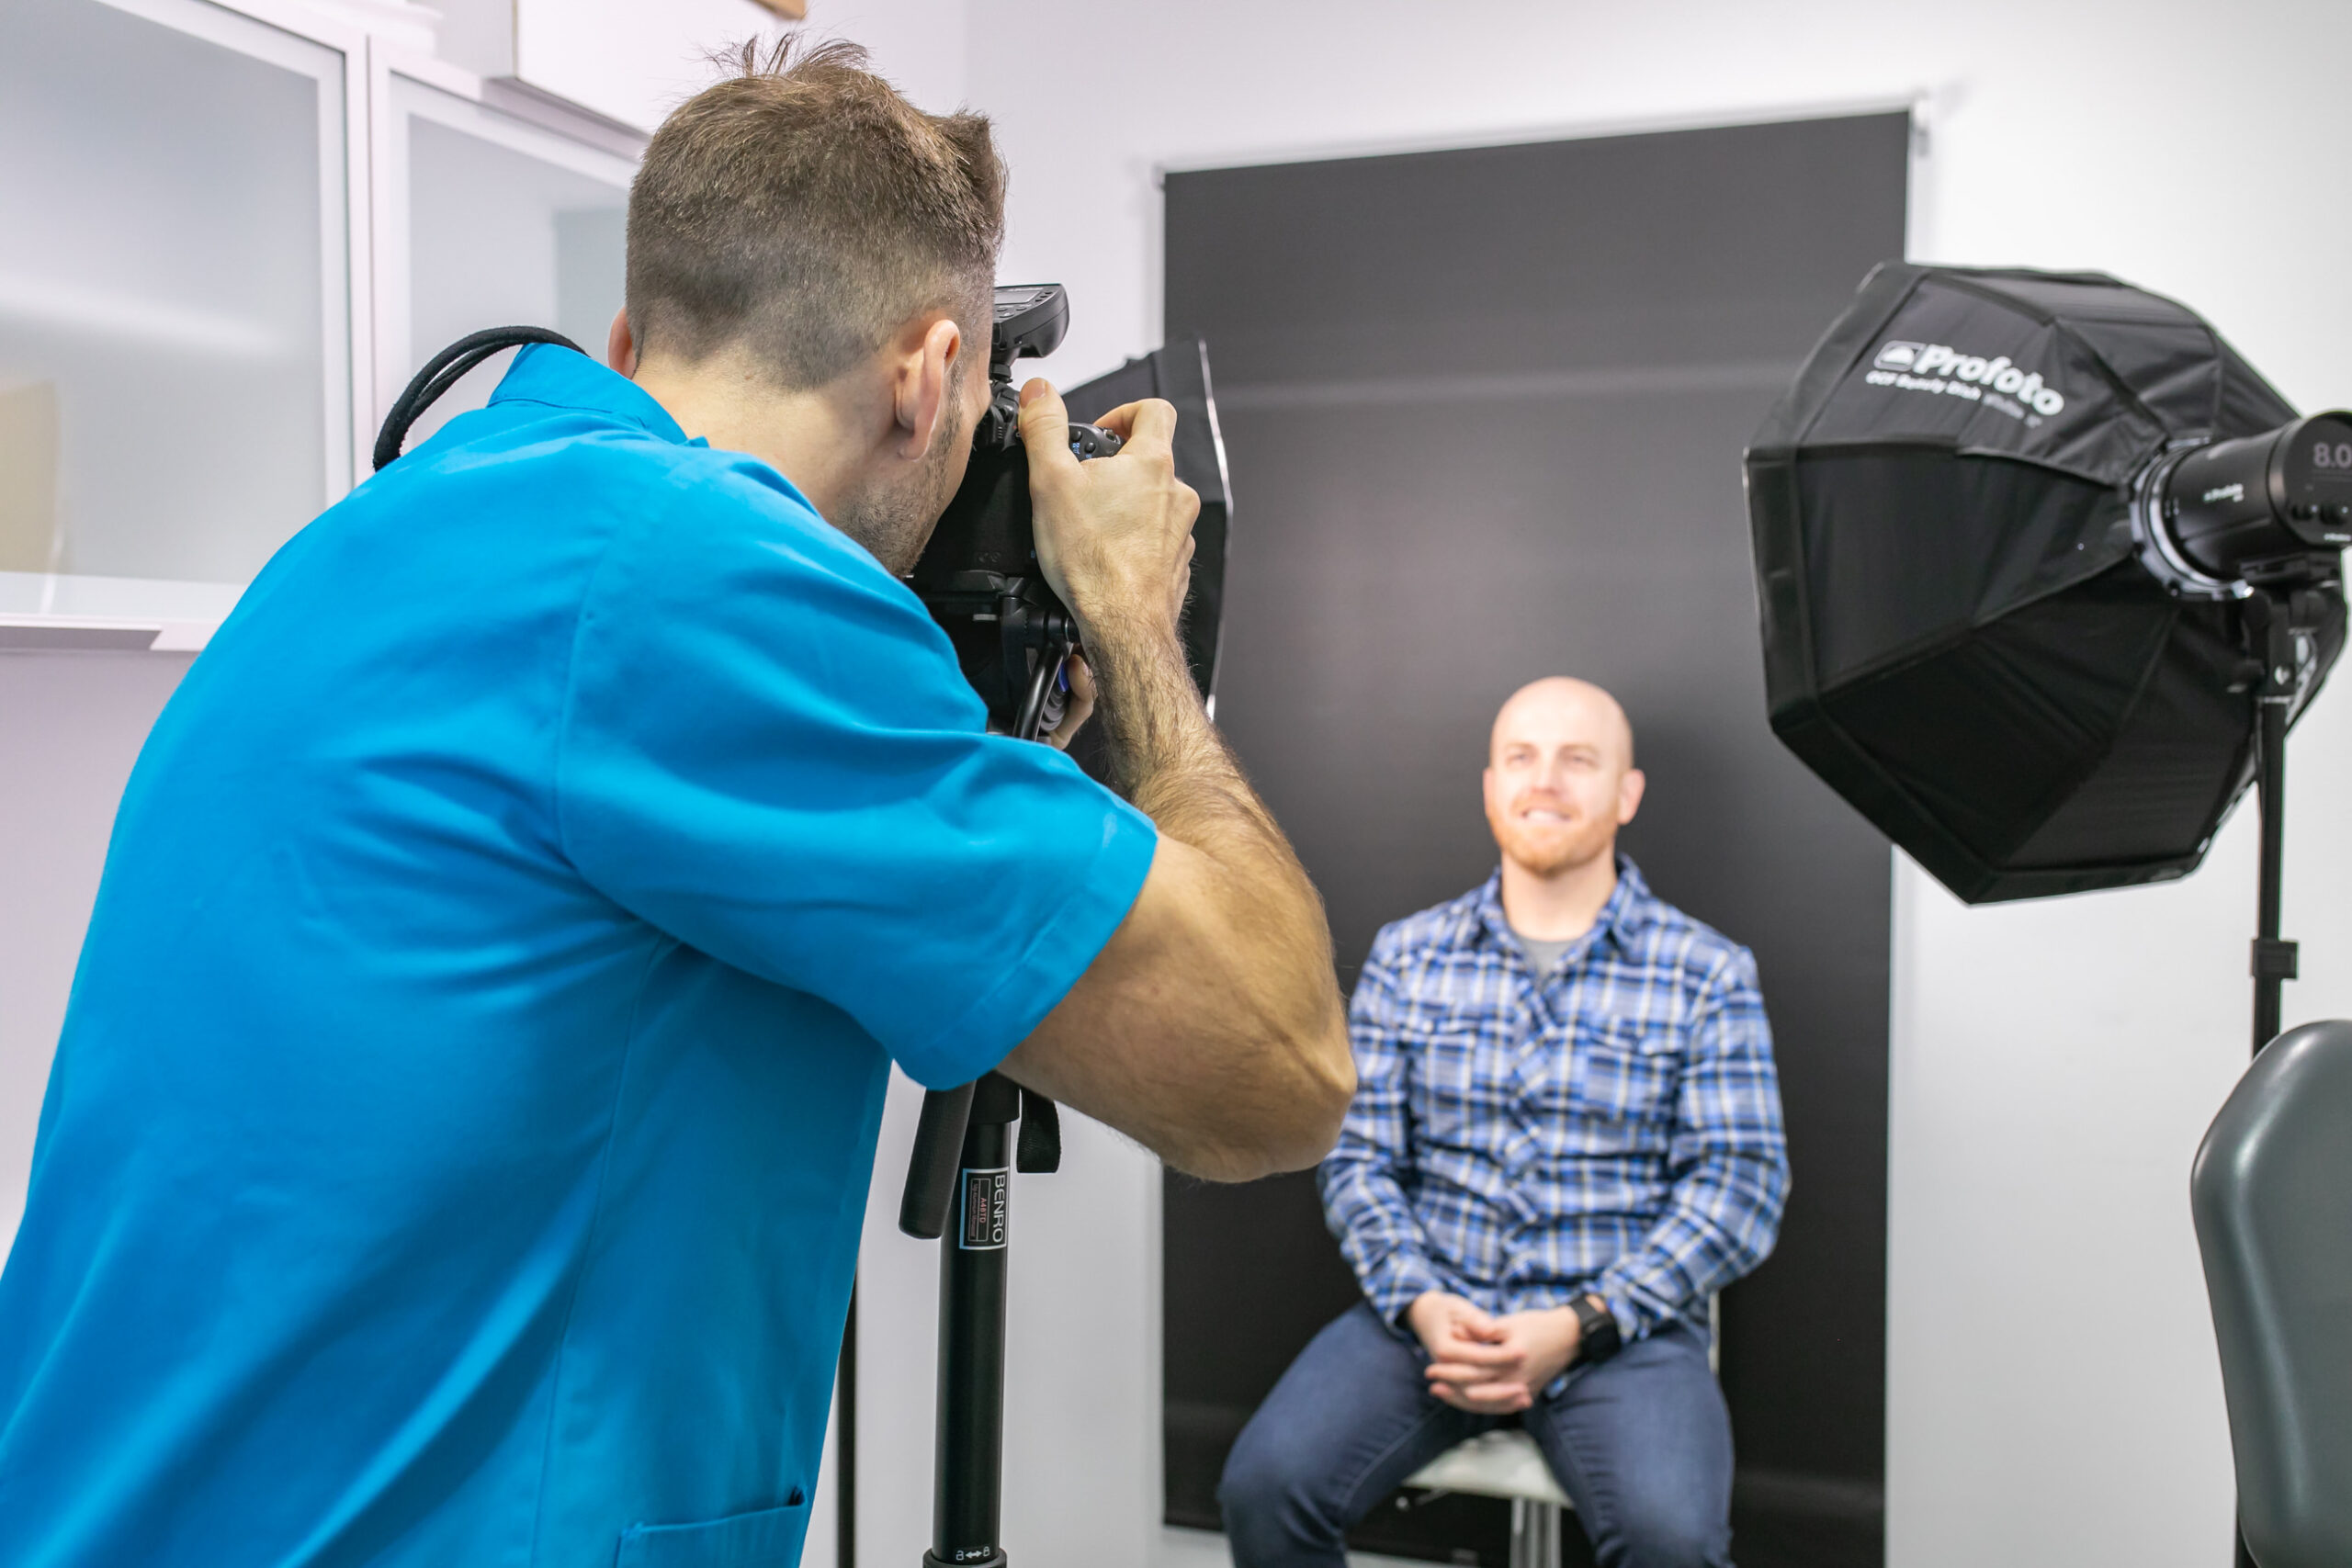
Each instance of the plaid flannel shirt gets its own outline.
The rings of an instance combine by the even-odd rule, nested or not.
[[[1595,923],[1539,986],[1502,912],[1498,874],[1474,893],[1386,926],[1376,938],[1352,998],[1350,1021],[1360,1086],[1337,1146],[1318,1172],[1328,1222],[1375,1311],[1396,1325],[1419,1293],[1441,1288],[1498,1313],[1557,1306],[1589,1291],[1606,1300],[1629,1340],[1679,1318],[1704,1331],[1708,1295],[1755,1268],[1772,1249],[1790,1179],[1770,1034],[1749,953],[1653,896],[1630,861],[1619,857],[1619,883]]]

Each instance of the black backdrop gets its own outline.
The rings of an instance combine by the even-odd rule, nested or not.
[[[1778,1043],[1796,1184],[1776,1257],[1724,1296],[1723,1374],[1738,1440],[1737,1551],[1747,1568],[1882,1562],[1889,855],[1883,840],[1780,748],[1767,728],[1739,458],[1758,421],[1870,265],[1903,251],[1909,121],[1901,114],[1169,175],[1166,180],[1166,333],[1209,343],[1236,499],[1218,717],[1326,895],[1348,987],[1378,926],[1480,882],[1495,859],[1477,798],[1487,729],[1502,697],[1532,677],[1572,672],[1609,686],[1631,711],[1651,789],[1623,843],[1660,894],[1756,950]],[[1215,1481],[1235,1433],[1296,1350],[1357,1292],[1323,1227],[1310,1175],[1225,1190],[1169,1179],[1164,1246],[1167,1519],[1215,1528]],[[1421,1511],[1379,1510],[1358,1544],[1439,1559],[1500,1561],[1501,1506],[1455,1500]]]

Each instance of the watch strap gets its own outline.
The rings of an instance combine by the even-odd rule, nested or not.
[[[1580,1332],[1577,1358],[1577,1362],[1596,1363],[1609,1359],[1620,1350],[1623,1340],[1622,1330],[1613,1314],[1588,1294],[1575,1297],[1570,1304],[1578,1320]]]

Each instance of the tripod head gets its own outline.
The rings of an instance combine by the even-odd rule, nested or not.
[[[948,1089],[926,1091],[902,1196],[899,1225],[902,1233],[921,1240],[941,1239],[956,1196],[957,1160],[969,1127],[995,1116],[995,1126],[1021,1122],[1014,1168],[1023,1174],[1051,1174],[1058,1169],[1060,1148],[1057,1109],[1052,1100],[991,1072],[976,1081]],[[1017,1103],[1005,1104],[995,1086],[1001,1085],[1017,1097]],[[968,1220],[970,1208],[967,1201],[958,1217]],[[982,1102],[980,1090],[989,1088],[989,1098]]]

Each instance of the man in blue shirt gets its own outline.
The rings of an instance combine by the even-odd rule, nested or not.
[[[899,580],[958,479],[981,406],[1002,177],[984,120],[921,115],[838,47],[746,70],[684,107],[655,137],[632,197],[628,293],[605,369],[565,350],[526,349],[486,409],[461,416],[307,527],[262,572],[159,719],[126,792],[43,1109],[28,1209],[0,1287],[0,1563],[763,1565],[798,1559],[890,1061],[931,1087],[1003,1070],[1201,1172],[1231,1179],[1311,1162],[1329,1145],[1352,1083],[1318,901],[1201,711],[1176,637],[1195,500],[1172,476],[1167,404],[1120,411],[1123,455],[1080,466],[1051,389],[1032,382],[1022,412],[1046,569],[1080,622],[1125,802],[1046,748],[990,736],[945,640]]]
[[[1728,1564],[1732,1433],[1707,1358],[1708,1298],[1770,1254],[1789,1181],[1770,1032],[1749,953],[1653,896],[1614,841],[1642,799],[1630,726],[1615,700],[1589,683],[1554,678],[1526,686],[1503,706],[1494,728],[1484,793],[1502,863],[1480,889],[1384,928],[1366,962],[1350,1010],[1361,1089],[1320,1178],[1327,1214],[1366,1299],[1324,1329],[1286,1372],[1231,1451],[1220,1497],[1240,1568],[1343,1568],[1342,1532],[1420,1467],[1470,1436],[1513,1419],[1533,1435],[1606,1568],[1723,1568]]]

